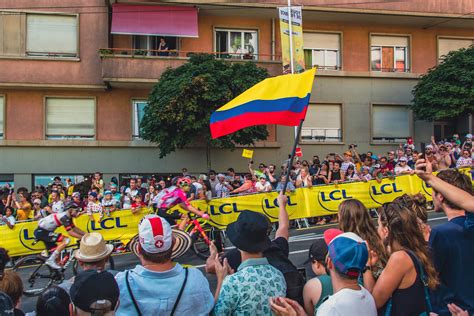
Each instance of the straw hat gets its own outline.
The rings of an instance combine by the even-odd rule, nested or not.
[[[106,243],[103,237],[100,233],[92,232],[94,233],[88,233],[83,236],[80,243],[80,247],[75,253],[75,257],[79,260],[85,262],[94,262],[99,261],[105,258],[110,255],[113,250],[113,245],[107,244]]]

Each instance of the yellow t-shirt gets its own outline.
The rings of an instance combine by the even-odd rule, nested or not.
[[[27,219],[33,218],[32,206],[31,205],[29,202],[24,202],[26,203],[22,204],[21,209],[18,209],[17,212],[17,220],[20,221],[29,220]]]

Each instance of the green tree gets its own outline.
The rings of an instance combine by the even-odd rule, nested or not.
[[[414,99],[411,107],[415,114],[416,118],[427,120],[436,120],[455,117],[465,114],[474,112],[474,45],[469,48],[457,50],[449,53],[441,64],[435,67],[430,69],[420,80],[413,90]]]
[[[210,148],[223,148],[234,149],[236,144],[245,145],[250,145],[259,140],[266,140],[268,132],[265,126],[257,126],[246,128],[229,135],[213,140],[210,135],[210,116],[218,108],[222,106],[253,85],[269,76],[266,69],[258,67],[253,62],[241,63],[231,63],[215,59],[213,55],[196,54],[190,57],[189,62],[177,68],[166,70],[154,87],[149,97],[149,104],[146,109],[140,128],[140,134],[143,139],[156,143],[160,151],[160,159],[177,149],[181,149],[191,144],[197,144],[207,147],[207,163],[210,168]]]

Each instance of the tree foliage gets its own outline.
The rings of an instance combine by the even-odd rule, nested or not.
[[[447,55],[443,62],[431,69],[423,76],[415,87],[413,91],[414,98],[412,108],[417,118],[427,120],[435,120],[455,117],[460,115],[474,112],[474,45],[469,48],[451,52]]]
[[[215,59],[212,55],[197,54],[190,57],[189,62],[177,68],[166,70],[154,87],[149,97],[149,104],[146,109],[140,128],[140,134],[143,139],[156,143],[160,151],[161,158],[174,151],[191,144],[201,144],[208,147],[227,148],[233,149],[236,144],[249,145],[259,140],[266,140],[268,132],[265,126],[256,126],[247,128],[215,140],[211,139],[210,132],[210,117],[213,112],[258,82],[269,76],[266,69],[258,67],[253,62],[241,63],[230,63]]]

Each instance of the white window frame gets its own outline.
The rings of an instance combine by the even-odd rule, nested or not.
[[[78,140],[82,141],[82,140],[86,141],[95,140],[97,133],[97,97],[79,96],[81,97],[71,96],[45,96],[43,101],[44,107],[43,105],[44,115],[44,139],[51,140]],[[94,135],[89,136],[67,135],[57,135],[51,136],[47,134],[48,123],[47,120],[47,103],[48,99],[81,99],[94,100]]]
[[[408,104],[403,104],[381,103],[372,103],[370,106],[370,138],[371,144],[378,145],[392,145],[401,143],[406,141],[406,138],[379,137],[375,137],[374,132],[374,112],[373,108],[378,106],[382,106],[405,107],[408,112],[409,120],[409,129],[407,137],[413,137],[414,125],[414,119],[412,110],[410,110]],[[383,139],[374,139],[376,138],[385,138]]]
[[[316,48],[304,48],[304,50],[311,50],[312,52],[312,60],[311,67],[317,66],[319,68],[317,69],[329,70],[339,70],[341,69],[340,56],[340,49],[317,48]],[[336,52],[336,69],[332,66],[328,66],[326,65],[327,53],[330,52]],[[315,54],[319,51],[325,52],[324,53],[324,65],[317,65],[315,62]]]
[[[133,99],[132,102],[132,139],[135,140],[140,140],[141,138],[139,132],[140,134],[139,127],[139,122],[138,113],[137,108],[138,110],[138,104],[143,103],[147,103],[147,107],[149,103],[147,100],[141,99]]]
[[[305,127],[303,125],[301,132],[300,141],[303,143],[331,144],[344,144],[344,104],[340,103],[331,103],[326,102],[322,103],[310,103],[309,106],[327,105],[328,106],[340,106],[340,128],[327,128]],[[339,136],[335,139],[331,139],[334,137],[326,136],[329,131],[336,131],[337,129]],[[323,132],[324,136],[321,135]]]
[[[231,44],[230,39],[231,38],[230,33],[234,32],[236,33],[240,32],[242,40],[241,41],[241,46],[240,48],[243,52],[245,39],[245,33],[251,33],[256,35],[256,47],[254,53],[251,54],[253,60],[259,60],[259,29],[235,29],[216,27],[214,30],[214,51],[216,51],[216,54],[229,54],[234,59],[244,59],[244,54],[236,55],[230,51]],[[226,52],[217,52],[217,32],[227,32],[227,43]]]
[[[52,12],[51,13],[33,12],[27,12],[26,15],[25,35],[24,42],[25,55],[29,57],[46,57],[63,58],[68,59],[75,58],[73,59],[79,58],[80,54],[80,21],[79,14],[56,13]],[[60,16],[75,17],[76,21],[77,28],[76,35],[76,54],[71,53],[51,52],[46,53],[42,52],[32,52],[28,51],[27,43],[28,41],[28,32],[27,21],[29,15],[37,15],[56,16]]]
[[[5,137],[5,133],[6,127],[5,129],[6,123],[6,96],[2,94],[0,94],[0,98],[2,107],[0,107],[0,116],[1,114],[3,121],[3,125],[1,130],[0,128],[0,140],[3,140]]]
[[[387,71],[389,72],[410,72],[408,56],[408,47],[406,46],[394,45],[386,45],[382,46],[376,45],[371,45],[370,63],[371,67],[371,71],[378,72],[383,72],[383,63],[382,65],[383,59],[383,47],[388,47],[394,49],[393,60],[394,69],[393,67],[391,71]],[[404,53],[405,67],[403,71],[399,71],[396,67],[397,55],[396,53],[398,48],[402,48],[404,49]],[[380,69],[381,70],[372,68],[372,50],[375,50],[373,49],[378,49],[380,53],[380,62],[381,66]]]

